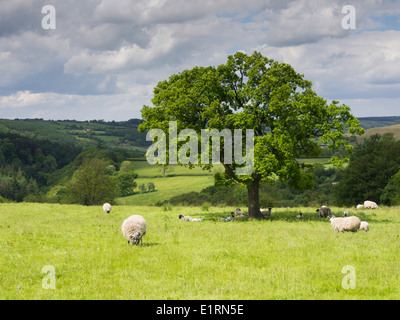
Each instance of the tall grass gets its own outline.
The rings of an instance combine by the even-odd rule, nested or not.
[[[9,203],[1,205],[0,220],[0,299],[287,299],[400,299],[399,263],[400,227],[399,208],[384,208],[374,211],[350,211],[370,223],[370,232],[347,233],[339,234],[333,231],[328,220],[316,217],[315,208],[273,209],[271,219],[262,221],[251,220],[247,221],[219,222],[218,218],[229,214],[234,209],[209,207],[206,212],[200,208],[180,207],[165,211],[161,208],[134,206],[115,206],[109,215],[105,214],[100,207],[86,207],[75,205]],[[131,214],[143,214],[149,226],[142,246],[128,246],[120,229],[123,220]],[[356,289],[344,289],[341,282],[346,275],[342,273],[342,268],[349,265],[356,271]],[[42,285],[47,274],[41,272],[43,266],[53,266],[55,271],[55,289],[45,289]],[[177,219],[179,214],[204,217],[204,222],[182,222]],[[300,211],[304,213],[304,219],[298,221],[293,217]],[[342,208],[333,208],[333,212],[337,217],[343,212]]]

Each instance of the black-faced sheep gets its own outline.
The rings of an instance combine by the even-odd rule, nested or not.
[[[269,206],[268,210],[260,210],[260,211],[263,216],[264,217],[270,218],[269,217],[271,216],[271,212],[272,208],[270,207]]]
[[[192,221],[193,219],[193,218],[189,216],[185,216],[181,214],[181,215],[178,216],[179,220],[184,221]]]
[[[109,214],[112,208],[110,204],[108,203],[104,203],[102,208],[105,213]]]
[[[331,209],[329,207],[325,206],[321,206],[321,208],[317,209],[316,212],[317,212],[319,217],[326,217],[331,216]]]
[[[140,241],[141,245],[142,243],[142,237],[146,234],[147,224],[144,218],[140,215],[132,215],[123,221],[122,227],[121,227],[123,235],[127,240],[129,245],[130,241],[133,244],[138,245]]]

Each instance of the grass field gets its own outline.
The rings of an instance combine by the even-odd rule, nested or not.
[[[148,164],[147,161],[133,161],[135,169],[139,176],[136,180],[137,186],[144,183],[145,185],[149,182],[154,182],[156,189],[154,192],[140,193],[138,188],[135,189],[136,193],[134,195],[118,198],[115,202],[119,205],[153,205],[159,201],[169,200],[171,197],[179,195],[183,193],[194,191],[198,192],[205,188],[214,184],[214,180],[213,176],[217,170],[220,170],[221,165],[217,165],[210,171],[201,169],[200,167],[189,169],[188,167],[177,165],[172,166],[171,165],[164,178],[161,167]]]
[[[283,209],[275,208],[269,221],[248,221],[218,222],[218,218],[228,214],[233,208],[212,208],[204,212],[200,208],[180,207],[165,212],[162,208],[139,206],[114,206],[110,215],[102,213],[101,207],[85,207],[76,205],[8,203],[1,204],[0,223],[0,299],[224,299],[228,300],[255,299],[400,299],[400,274],[398,258],[400,253],[400,223],[399,208],[383,207],[375,211],[351,211],[370,224],[370,232],[347,233],[339,234],[332,230],[329,221],[316,217],[315,208]],[[141,247],[127,246],[120,229],[123,220],[131,214],[142,214],[148,222],[148,228]],[[355,289],[345,289],[342,283],[347,275],[341,271],[346,265],[354,268]],[[182,222],[177,219],[179,214],[204,217],[204,222]],[[306,217],[299,222],[293,218],[301,210]],[[343,208],[332,208],[333,213],[338,216],[343,212]],[[45,289],[50,283],[54,288]]]

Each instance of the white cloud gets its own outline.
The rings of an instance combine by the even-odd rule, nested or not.
[[[44,117],[118,120],[139,117],[141,105],[150,103],[154,86],[174,73],[199,65],[217,65],[225,62],[228,54],[240,50],[250,53],[257,49],[268,57],[289,63],[298,71],[314,82],[317,93],[326,98],[351,101],[356,109],[379,102],[382,113],[386,109],[400,114],[400,110],[394,111],[392,102],[399,98],[400,70],[400,30],[388,31],[386,18],[390,17],[391,29],[395,26],[395,17],[400,15],[400,0],[354,0],[350,2],[356,8],[357,30],[345,30],[341,28],[342,6],[350,3],[344,0],[248,0],[203,0],[121,0],[117,2],[109,0],[65,1],[56,0],[44,1],[0,0],[0,99],[1,117],[31,117],[42,113]],[[57,15],[57,30],[41,30],[41,7],[47,4],[55,5]]]

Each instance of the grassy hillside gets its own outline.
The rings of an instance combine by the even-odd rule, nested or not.
[[[161,208],[137,206],[114,206],[110,215],[103,214],[101,207],[86,207],[75,205],[36,204],[23,203],[19,204],[3,204],[0,216],[0,266],[0,299],[187,299],[223,299],[232,300],[255,299],[326,299],[330,300],[373,299],[400,299],[400,272],[398,265],[400,218],[397,208],[381,208],[375,211],[351,211],[370,223],[370,232],[337,234],[326,219],[317,218],[314,209],[303,208],[294,210],[275,209],[269,221],[218,222],[218,218],[228,214],[233,208],[212,208],[207,212],[194,208],[174,208],[166,213]],[[142,246],[128,247],[120,229],[123,219],[134,213],[142,213],[148,224],[147,233],[144,237]],[[342,284],[348,274],[341,272],[346,265],[354,268],[356,289],[345,289]],[[177,219],[179,214],[204,217],[204,222],[182,222]],[[298,222],[293,218],[301,210],[306,218]],[[45,289],[51,278],[55,280],[53,289]],[[339,216],[344,208],[333,208],[333,213]],[[50,274],[46,268],[53,268],[54,273]]]
[[[214,184],[213,174],[218,170],[222,170],[221,166],[217,165],[210,171],[204,170],[199,167],[191,169],[187,167],[178,165],[173,165],[169,166],[165,177],[163,177],[163,172],[161,167],[148,164],[147,161],[134,161],[135,170],[139,175],[138,179],[136,179],[137,185],[143,184],[147,185],[148,182],[153,182],[156,187],[156,191],[144,193],[140,193],[137,187],[135,190],[136,192],[134,195],[123,197],[116,199],[116,203],[120,205],[153,205],[160,201],[167,200],[174,196],[191,191],[200,191],[205,188]]]
[[[362,140],[367,138],[375,134],[379,134],[382,135],[386,133],[392,133],[394,137],[394,139],[399,140],[400,140],[400,124],[396,124],[394,125],[383,127],[379,127],[373,128],[366,130],[364,135],[358,138]]]

